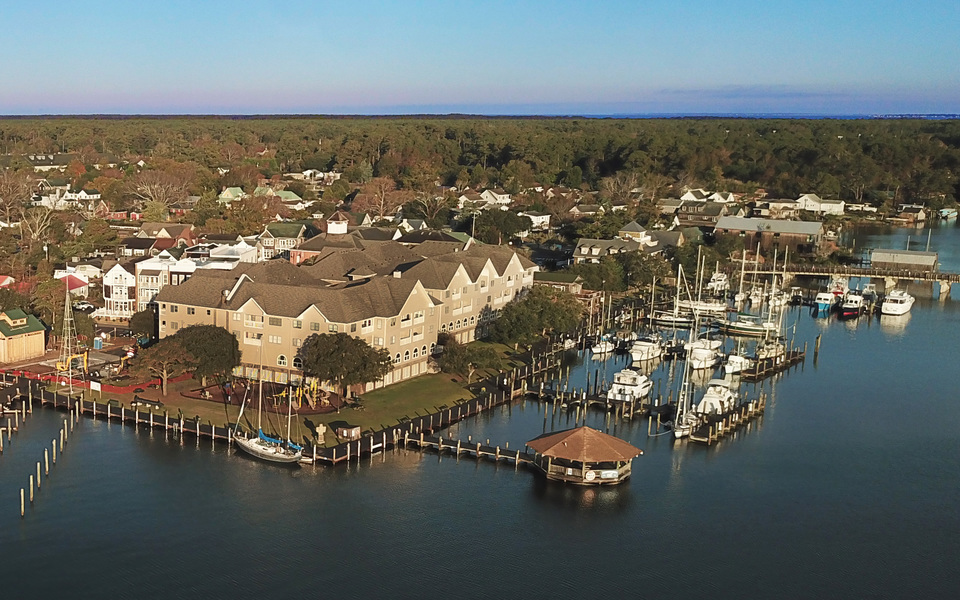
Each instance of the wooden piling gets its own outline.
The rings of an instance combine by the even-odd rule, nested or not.
[[[41,484],[41,463],[39,460],[36,464],[36,470],[37,488],[39,491]]]
[[[32,473],[29,477],[29,491],[30,489],[29,497],[30,503],[33,504],[34,502],[34,476]]]
[[[45,475],[49,475],[49,453],[47,449],[44,449],[44,473]]]
[[[20,513],[22,519],[25,513],[25,492],[24,488],[20,488]]]
[[[52,461],[54,465],[56,464],[57,456],[57,450],[56,439],[52,440]]]

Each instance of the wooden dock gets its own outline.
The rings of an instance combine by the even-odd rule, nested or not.
[[[519,468],[520,464],[530,465],[534,464],[534,455],[520,450],[510,450],[508,443],[504,448],[489,445],[489,440],[484,444],[470,440],[465,442],[461,440],[430,435],[420,433],[419,436],[405,435],[403,441],[404,446],[415,445],[422,449],[430,449],[435,451],[439,454],[452,453],[456,456],[465,455],[470,456],[478,460],[482,459],[491,460],[495,462],[505,461],[514,463],[515,468]]]
[[[783,356],[755,361],[757,362],[754,366],[741,372],[741,378],[743,381],[756,382],[786,370],[803,362],[806,354],[805,350],[795,349],[790,349]]]
[[[745,402],[729,413],[703,426],[690,433],[689,440],[710,445],[718,441],[721,437],[731,434],[738,429],[764,414],[766,399],[766,394],[761,394],[755,402]]]

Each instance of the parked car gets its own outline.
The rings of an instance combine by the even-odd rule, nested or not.
[[[83,312],[93,311],[96,307],[92,303],[85,301],[81,301],[79,302],[75,302],[73,305],[74,310],[77,310]]]

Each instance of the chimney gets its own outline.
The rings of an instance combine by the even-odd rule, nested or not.
[[[399,279],[401,278],[401,273],[399,270],[395,270],[393,273],[393,277]]]

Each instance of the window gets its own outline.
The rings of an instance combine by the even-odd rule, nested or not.
[[[194,315],[195,313],[196,312],[194,307],[187,307],[186,311],[188,315]]]
[[[394,358],[394,364],[399,364],[401,359],[401,355],[398,353],[397,353]]]
[[[350,331],[351,333],[355,333],[357,330],[357,324],[355,323],[351,323],[350,326]]]
[[[178,323],[176,322],[172,322],[170,323],[171,329],[176,330],[178,329]]]
[[[293,320],[292,322],[293,324],[293,328],[297,329],[301,329],[302,327],[302,320]]]
[[[404,356],[403,360],[407,362],[410,358],[410,351],[408,350],[404,352]]]
[[[211,310],[209,309],[206,310],[206,315],[209,316],[211,315]]]
[[[332,332],[334,333],[338,331],[338,324],[334,324],[330,323],[332,324],[328,324],[328,332]]]
[[[302,359],[298,356],[293,359],[292,365],[295,369],[302,370],[303,366]]]
[[[301,347],[302,345],[302,339],[300,338],[293,338],[292,342],[294,347]]]
[[[286,356],[281,354],[277,358],[277,365],[283,367],[287,366],[287,360]]]
[[[372,319],[364,319],[366,320],[362,321],[361,326],[362,328],[366,328],[371,327],[373,323]]]
[[[427,347],[425,344],[423,347],[422,345],[421,353],[423,356],[427,356]],[[433,345],[434,344],[430,345],[433,346]]]
[[[319,323],[313,322],[311,322],[310,326],[310,330],[313,331],[319,331],[320,329]]]
[[[178,312],[178,308],[180,308],[176,305],[172,304],[171,303],[170,312],[174,313]]]
[[[241,313],[237,312],[238,313],[233,313],[233,320],[236,321],[240,321],[241,319]]]
[[[396,317],[394,317],[390,319],[390,326],[395,328],[397,321]]]
[[[460,329],[461,327],[461,321],[458,319],[456,322],[455,327],[456,329]]]
[[[268,338],[269,343],[275,344],[279,344],[283,342],[281,336],[271,335]]]
[[[245,317],[245,324],[247,327],[258,328],[263,328],[263,315],[251,315],[247,314]]]
[[[414,359],[418,358],[419,354],[419,350],[418,348],[414,348],[413,351],[412,356]]]
[[[272,326],[281,326],[282,324],[282,319],[277,317],[270,317],[269,320],[269,325]]]

